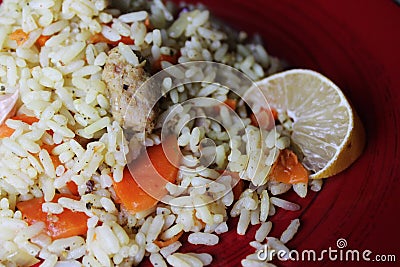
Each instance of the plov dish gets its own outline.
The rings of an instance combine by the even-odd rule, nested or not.
[[[283,70],[281,62],[267,53],[258,38],[249,39],[245,32],[235,32],[214,20],[204,6],[176,5],[156,0],[124,2],[118,7],[109,6],[107,1],[66,0],[38,0],[34,1],[4,1],[0,7],[0,104],[0,263],[5,266],[137,266],[147,257],[154,266],[212,266],[213,255],[202,253],[180,253],[183,232],[188,233],[187,242],[202,245],[218,245],[220,234],[228,231],[227,219],[239,216],[236,232],[244,236],[250,224],[260,226],[251,244],[257,251],[242,261],[242,266],[275,266],[257,258],[257,252],[266,243],[272,249],[289,251],[285,244],[292,239],[300,226],[300,219],[293,220],[279,238],[268,236],[273,224],[268,220],[279,208],[296,211],[300,206],[277,197],[292,189],[301,197],[305,197],[308,189],[320,191],[323,179],[348,167],[360,154],[365,141],[362,125],[341,91],[328,79],[317,73],[305,70],[294,70],[272,75]],[[175,85],[178,79],[192,82]]]

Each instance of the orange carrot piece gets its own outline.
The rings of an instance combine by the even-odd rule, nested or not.
[[[39,121],[39,119],[35,117],[30,116],[23,114],[19,115],[18,115],[11,118],[11,119],[15,120],[19,120],[30,125]]]
[[[72,195],[76,196],[80,196],[79,195],[78,187],[74,181],[70,181],[66,183],[66,184]]]
[[[176,179],[178,171],[177,165],[180,159],[178,151],[176,151],[173,145],[174,139],[172,138],[168,138],[162,145],[153,146],[147,148],[147,153],[144,153],[138,157],[131,166],[132,174],[128,168],[124,169],[122,182],[113,182],[114,189],[120,202],[126,209],[132,213],[136,213],[150,208],[156,205],[159,199],[167,194],[165,187],[168,181],[174,183]],[[163,145],[165,147],[168,158],[165,156],[163,149]],[[137,180],[141,181],[139,186]],[[144,186],[146,191],[141,187]]]
[[[46,233],[54,239],[65,238],[77,235],[81,235],[86,234],[87,230],[87,223],[88,217],[85,213],[81,212],[75,212],[71,210],[64,208],[64,211],[60,214],[55,214],[49,215],[42,211],[42,204],[45,202],[43,197],[20,202],[16,206],[21,212],[24,220],[28,222],[28,224],[32,224],[36,222],[44,222],[46,226]],[[57,202],[59,198],[63,197],[67,197],[76,200],[80,198],[71,195],[63,194],[56,194],[52,201],[53,202]]]
[[[6,124],[2,124],[1,126],[0,124],[0,139],[2,138],[9,137],[13,134],[15,130],[11,128],[9,128]]]
[[[125,168],[123,174],[123,178],[119,183],[113,182],[113,187],[120,203],[130,212],[134,214],[141,211],[149,209],[157,204],[158,200],[148,195],[137,183],[132,176],[128,168]]]
[[[52,152],[52,151],[56,146],[55,144],[51,145],[45,144],[47,143],[42,143],[41,148],[47,150],[47,151],[51,156]]]
[[[41,35],[36,41],[36,43],[39,47],[43,47],[47,41],[48,40],[52,37],[51,36],[47,36]]]
[[[162,248],[170,245],[175,242],[179,240],[183,233],[183,231],[181,231],[181,232],[169,239],[165,241],[161,240],[155,240],[154,243],[156,245],[160,248]]]
[[[22,45],[28,38],[30,36],[21,29],[17,29],[9,35],[9,38],[16,41],[18,46]]]
[[[134,45],[135,41],[134,43],[134,40],[129,37],[125,36],[121,36],[121,40],[117,41],[118,43],[121,42],[127,45]]]
[[[295,153],[288,149],[284,149],[286,150],[281,151],[279,155],[277,160],[272,167],[270,174],[270,179],[288,184],[307,183],[308,181],[308,173],[307,171],[298,159]]]
[[[275,120],[279,119],[278,118],[278,113],[276,109],[272,108],[270,109],[274,119]]]
[[[235,110],[237,106],[237,101],[238,100],[234,99],[227,98],[224,102],[225,104],[233,110]]]

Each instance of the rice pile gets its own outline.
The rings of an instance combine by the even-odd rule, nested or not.
[[[252,244],[258,250],[266,240],[274,248],[286,248],[284,244],[291,239],[299,226],[298,220],[292,222],[280,239],[267,236],[273,224],[267,219],[274,214],[276,209],[298,210],[299,206],[275,196],[291,190],[292,186],[267,180],[267,174],[280,151],[290,146],[287,129],[281,126],[268,132],[252,126],[244,103],[239,103],[236,116],[232,116],[224,105],[210,120],[208,109],[179,104],[195,97],[208,97],[224,102],[230,94],[229,90],[216,82],[215,74],[199,67],[192,67],[183,74],[206,82],[173,87],[174,72],[163,78],[162,89],[167,94],[156,129],[162,127],[166,117],[172,109],[179,108],[178,114],[166,123],[178,136],[178,143],[184,155],[175,185],[167,184],[168,196],[154,208],[133,215],[118,204],[112,184],[122,179],[128,153],[134,152],[120,125],[111,116],[106,84],[102,79],[102,72],[113,44],[91,42],[92,36],[100,33],[111,42],[118,42],[127,37],[134,40],[134,45],[118,44],[119,51],[131,65],[152,64],[165,56],[175,56],[178,63],[202,60],[222,63],[236,68],[255,81],[282,69],[280,62],[265,51],[258,38],[249,41],[245,33],[234,33],[212,19],[208,10],[201,6],[190,6],[179,7],[159,0],[118,2],[128,13],[113,8],[104,0],[50,0],[16,1],[3,1],[0,7],[0,81],[3,94],[18,94],[18,114],[25,114],[40,119],[30,125],[18,120],[9,119],[4,123],[14,131],[12,136],[0,139],[0,261],[3,266],[29,266],[40,260],[43,266],[137,266],[146,256],[154,266],[203,266],[212,264],[212,256],[208,254],[179,253],[182,242],[178,241],[161,248],[153,242],[159,239],[167,240],[183,232],[190,232],[188,239],[190,243],[213,246],[219,243],[219,234],[229,231],[226,221],[230,217],[240,216],[236,233],[244,235],[249,225],[261,224]],[[85,213],[88,217],[86,235],[63,238],[53,240],[44,233],[45,223],[28,224],[16,207],[16,203],[44,196],[42,211],[50,216],[68,210]],[[231,189],[238,180],[229,173],[222,174],[210,166],[239,173],[240,178],[248,181],[250,185],[235,202]],[[307,184],[295,184],[292,189],[302,197],[306,196],[308,185],[315,191],[321,190],[321,180],[314,180]],[[67,184],[72,181],[78,186],[79,200],[63,197],[51,203],[56,193],[70,194]],[[8,36],[19,29],[29,34],[20,46]],[[255,254],[242,261],[243,266],[271,266],[254,258]],[[263,161],[265,168],[260,170],[253,167],[264,146],[268,149]],[[147,146],[160,144],[159,134],[150,134],[144,138]],[[160,68],[166,69],[173,64],[166,60],[160,62]],[[38,40],[44,36],[48,39],[43,46],[38,46]],[[43,145],[55,146],[49,153]],[[205,117],[195,123],[190,118]],[[60,164],[54,165],[54,157],[58,158]],[[208,140],[213,140],[213,145],[207,145]],[[214,120],[223,122],[223,127]]]

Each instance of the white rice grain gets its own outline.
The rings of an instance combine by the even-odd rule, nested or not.
[[[188,237],[188,241],[189,243],[198,245],[199,244],[211,246],[216,245],[219,241],[219,237],[216,235],[208,233],[196,232],[198,233],[191,233]]]
[[[139,11],[137,12],[133,12],[124,14],[118,17],[119,20],[125,23],[130,23],[138,21],[142,21],[146,19],[148,17],[148,13],[145,11]]]
[[[261,223],[259,228],[256,232],[255,237],[256,241],[261,242],[263,242],[268,235],[272,227],[272,223],[270,221]]]
[[[206,266],[211,264],[213,259],[211,255],[207,253],[187,253],[187,255],[192,256],[197,258],[202,262],[203,266]]]
[[[164,223],[164,219],[163,215],[156,215],[153,220],[149,228],[146,238],[146,242],[149,243],[153,242],[159,235],[162,229]]]
[[[115,253],[117,253],[120,248],[119,240],[118,239],[115,235],[111,229],[109,225],[105,224],[102,225],[95,228],[95,232],[97,236],[98,240],[102,240],[100,245],[103,249],[106,252],[110,254]]]
[[[180,257],[178,256],[180,255],[174,255],[178,253],[176,253],[171,255],[170,255],[166,258],[168,263],[172,266],[177,267],[192,267],[191,265]]]
[[[127,62],[134,66],[137,66],[139,63],[138,57],[135,54],[130,47],[126,45],[121,42],[118,45],[119,50],[120,52],[123,56]]]
[[[175,242],[167,246],[160,249],[160,254],[165,258],[166,258],[170,255],[177,251],[182,245],[182,243],[178,241]]]
[[[240,235],[245,235],[247,229],[250,223],[250,211],[246,209],[242,209],[240,215],[237,227],[237,233]]]
[[[300,209],[300,207],[298,204],[287,201],[279,198],[273,197],[271,197],[270,200],[271,204],[272,204],[281,208],[286,209],[284,210],[296,211]]]
[[[63,208],[60,204],[56,203],[43,203],[42,206],[42,211],[46,213],[56,214],[60,214],[62,213],[64,209]]]
[[[167,267],[167,265],[162,256],[158,253],[152,253],[149,258],[151,263],[154,265],[152,266],[163,267]]]
[[[292,239],[297,232],[300,225],[300,223],[299,219],[295,219],[294,221],[293,219],[287,228],[282,234],[280,238],[280,241],[285,244],[286,243]]]
[[[66,20],[59,20],[49,25],[43,29],[42,34],[42,35],[49,36],[53,35],[68,26],[69,22]]]
[[[309,186],[305,183],[295,183],[297,184],[293,184],[293,189],[297,194],[298,195],[302,198],[306,197],[307,193],[307,186]]]

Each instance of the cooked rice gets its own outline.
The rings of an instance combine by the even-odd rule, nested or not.
[[[261,242],[265,240],[265,239],[268,235],[272,227],[272,223],[270,221],[266,222],[262,222],[258,230],[256,231],[255,238],[256,241]]]
[[[300,223],[299,219],[295,219],[294,221],[293,219],[287,228],[282,234],[280,238],[280,241],[284,243],[286,243],[292,239],[297,232],[300,225]]]
[[[40,259],[43,266],[136,266],[148,255],[153,266],[205,266],[211,264],[212,256],[208,254],[180,253],[181,242],[177,241],[165,247],[157,247],[155,240],[168,240],[183,232],[190,232],[187,242],[211,246],[219,243],[219,234],[229,231],[227,207],[232,207],[230,216],[240,216],[236,231],[243,236],[250,225],[262,224],[255,235],[257,247],[267,238],[271,246],[286,248],[284,244],[292,238],[298,227],[298,221],[293,221],[281,237],[281,241],[267,236],[272,226],[267,219],[275,213],[275,206],[289,210],[299,210],[298,205],[270,195],[278,195],[292,189],[301,197],[306,196],[308,185],[314,191],[320,191],[322,180],[312,180],[307,184],[287,185],[268,180],[268,174],[280,151],[291,146],[288,135],[283,127],[267,131],[252,126],[245,104],[239,100],[236,111],[219,104],[226,100],[230,91],[226,86],[246,88],[238,75],[230,73],[221,78],[212,67],[194,63],[186,68],[168,68],[174,64],[164,59],[173,54],[179,63],[201,60],[218,62],[234,67],[256,81],[281,69],[280,61],[268,54],[258,40],[249,41],[244,33],[235,33],[214,20],[203,6],[189,6],[178,13],[174,5],[157,0],[149,1],[126,1],[119,3],[126,12],[110,8],[107,1],[68,0],[64,1],[39,0],[23,1],[3,1],[0,7],[0,85],[6,89],[0,93],[14,94],[8,105],[18,104],[18,113],[36,117],[40,120],[30,125],[17,120],[1,118],[0,122],[15,130],[10,137],[0,139],[0,261],[5,265],[32,265]],[[128,64],[139,67],[159,61],[161,68],[165,70],[160,88],[166,95],[156,128],[166,127],[175,130],[180,148],[184,155],[175,185],[167,184],[166,204],[161,203],[151,209],[131,214],[118,203],[112,184],[122,181],[125,165],[140,152],[140,143],[123,135],[123,129],[110,113],[111,106],[102,73],[112,46],[103,42],[91,43],[93,35],[101,34],[111,43],[130,38],[135,41],[133,45],[117,44],[119,51]],[[27,224],[16,207],[16,203],[44,196],[42,211],[50,216],[69,210],[85,213],[89,217],[87,235],[52,240],[44,231],[44,223]],[[235,179],[229,172],[222,175],[210,166],[235,172],[250,184],[236,202],[231,189],[235,184]],[[72,193],[66,184],[75,182],[80,197],[79,201],[62,196],[56,203],[51,202],[56,193]],[[20,47],[7,36],[19,28],[30,34]],[[139,137],[148,146],[161,144],[161,137],[157,132]],[[253,259],[244,259],[242,266],[274,266],[269,263],[260,263]],[[36,46],[41,35],[50,37],[42,47]],[[176,84],[177,78],[194,82],[185,84]],[[186,101],[194,98],[199,101],[185,105]],[[216,115],[211,115],[216,105],[220,108]],[[54,147],[50,150],[42,148],[43,144]],[[285,121],[286,130],[290,128],[289,121]],[[167,115],[176,108],[174,116]],[[213,140],[213,146],[209,146],[208,140]],[[62,164],[55,164],[54,157]]]

